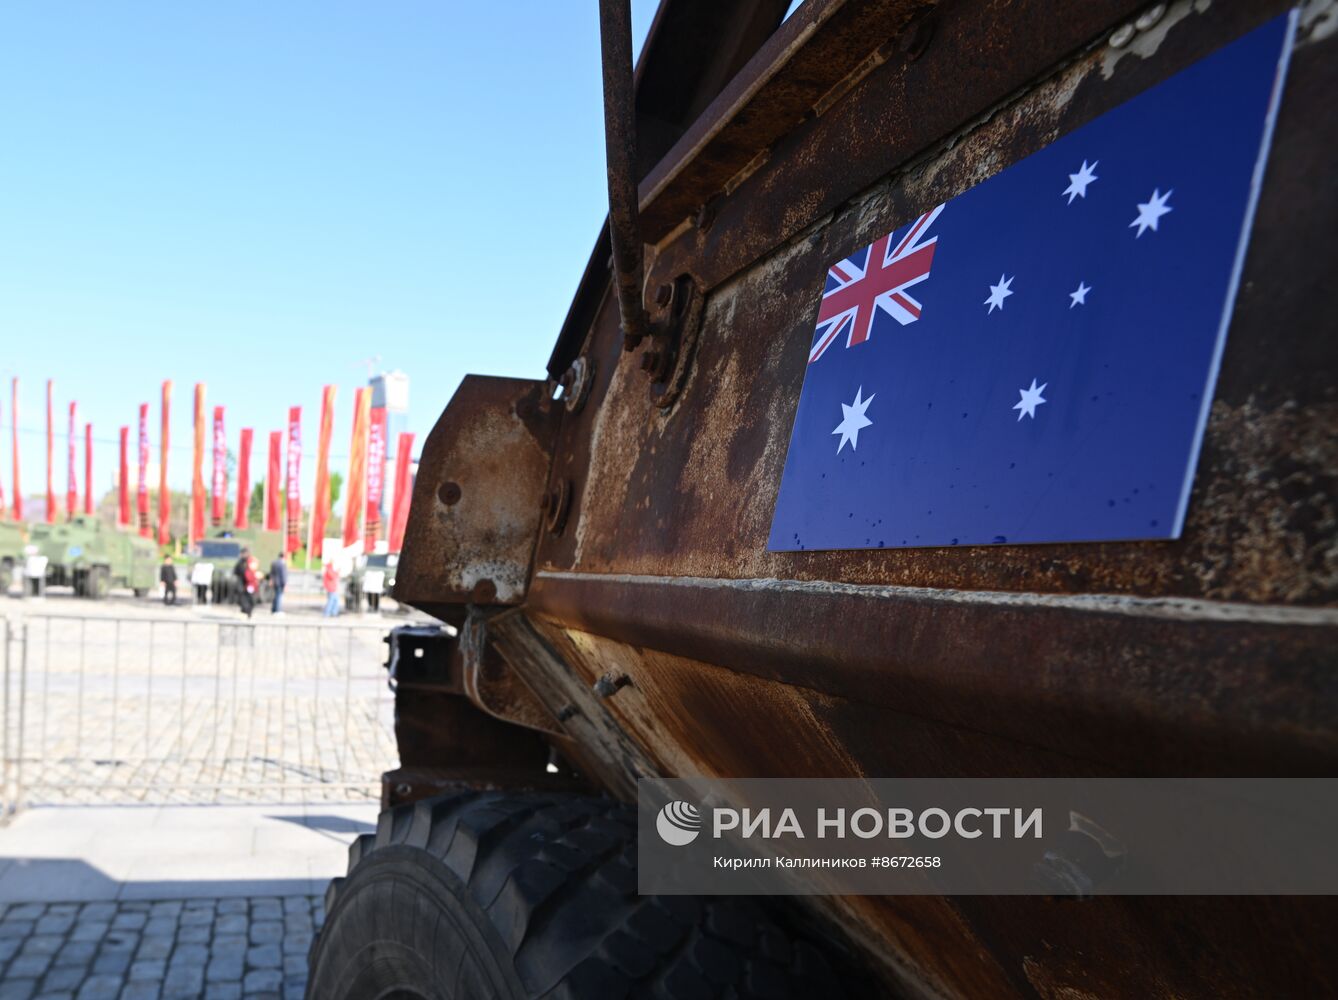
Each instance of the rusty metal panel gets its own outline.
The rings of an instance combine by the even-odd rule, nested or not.
[[[1307,948],[1338,925],[1338,901],[1330,898],[1103,897],[1080,902],[1019,897],[841,897],[807,900],[876,966],[892,996],[973,998],[1034,997],[1075,1000],[1115,997],[1291,997],[1331,995],[1338,981],[1338,963]],[[1024,740],[1002,738],[924,719],[895,705],[871,711],[867,703],[708,665],[689,658],[623,642],[539,615],[533,625],[586,684],[604,672],[629,672],[631,682],[605,702],[606,709],[639,745],[649,748],[661,773],[709,776],[844,777],[863,775],[996,774],[1114,774]],[[1091,721],[1091,698],[1077,715]]]
[[[709,294],[694,369],[674,409],[652,414],[636,359],[620,359],[615,318],[601,312],[585,350],[600,359],[600,381],[580,422],[569,425],[557,449],[556,470],[576,483],[582,498],[566,536],[540,544],[541,568],[648,575],[826,580],[910,586],[1045,592],[1095,592],[1319,605],[1338,602],[1338,446],[1330,429],[1338,423],[1338,340],[1328,335],[1327,299],[1332,260],[1338,259],[1338,189],[1325,180],[1338,170],[1338,122],[1315,112],[1338,85],[1338,62],[1324,51],[1335,43],[1303,40],[1295,52],[1182,540],[1175,542],[1035,546],[993,549],[767,554],[765,542],[826,263],[1032,151],[1053,136],[1129,98],[1239,34],[1280,4],[1190,12],[1167,28],[1155,47],[1114,58],[1108,48],[1095,49],[954,138],[949,148],[864,190],[844,192],[848,205],[822,225],[757,261]],[[807,180],[759,193],[742,186],[732,196],[758,229],[769,223],[780,201],[803,200]],[[872,116],[897,98],[874,73],[846,96]],[[714,266],[715,255],[704,247],[685,266],[690,272]]]
[[[456,622],[463,604],[517,604],[525,596],[533,552],[542,517],[541,504],[551,461],[558,408],[550,406],[543,381],[468,376],[464,379],[425,443],[415,484],[401,562],[398,567],[394,598]]]
[[[810,0],[763,48],[642,186],[649,289],[689,274],[706,297],[692,367],[673,405],[659,407],[637,354],[625,355],[603,260],[592,260],[562,339],[563,366],[579,354],[593,380],[584,406],[563,414],[561,426],[506,416],[515,399],[467,381],[427,443],[401,573],[406,600],[456,621],[479,600],[480,566],[502,553],[506,584],[485,601],[521,605],[490,619],[488,640],[559,723],[584,771],[624,796],[637,774],[822,775],[1330,774],[1338,763],[1338,348],[1327,306],[1338,253],[1338,119],[1329,108],[1338,83],[1333,3],[1320,3],[1302,21],[1182,539],[1174,542],[769,554],[766,539],[826,264],[1125,101],[1285,8],[1279,0],[1233,5],[1178,1],[1124,47],[1105,38],[1142,5],[1109,0],[1064,9],[1036,0],[943,0],[924,27],[924,4],[891,0]],[[897,994],[944,997],[1319,996],[1338,993],[1338,958],[1327,945],[1338,918],[1333,900],[1106,899],[1083,903],[981,899],[829,899],[817,905]],[[439,493],[450,481],[505,511],[453,513]],[[546,488],[567,496],[565,531],[545,531],[538,506]],[[606,673],[628,679],[603,700],[590,692]],[[478,463],[478,481],[457,479],[460,463]]]

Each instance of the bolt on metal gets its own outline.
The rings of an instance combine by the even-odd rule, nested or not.
[[[601,676],[592,687],[593,692],[601,699],[606,699],[617,693],[617,691],[631,683],[630,677],[626,674],[616,675],[610,672]]]

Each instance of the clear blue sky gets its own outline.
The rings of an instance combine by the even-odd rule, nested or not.
[[[411,375],[411,428],[423,438],[466,372],[539,377],[607,208],[596,0],[476,4],[424,0],[185,3],[45,1],[0,6],[0,375],[4,380],[0,475],[10,496],[9,377],[20,376],[24,494],[44,489],[44,380],[55,378],[58,414],[57,493],[64,492],[63,407],[74,398],[97,435],[95,485],[99,494],[113,483],[118,426],[135,423],[138,402],[151,402],[151,436],[156,456],[159,382],[175,380],[170,481],[180,489],[189,483],[191,384],[206,381],[209,405],[226,405],[230,446],[244,424],[264,433],[282,427],[288,405],[304,406],[304,497],[309,497],[321,384],[340,385],[333,451],[339,469],[348,451],[353,389],[366,379],[359,361],[373,355]],[[654,11],[655,0],[634,0],[634,35],[638,49]],[[263,475],[263,455],[256,455],[251,480]]]

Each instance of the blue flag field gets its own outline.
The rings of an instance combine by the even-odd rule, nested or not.
[[[767,547],[772,550],[846,549],[1177,538],[1181,533],[1295,28],[1292,14],[1272,21],[836,264],[828,271]]]

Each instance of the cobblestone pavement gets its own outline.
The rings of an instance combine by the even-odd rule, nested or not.
[[[242,899],[195,899],[159,902],[29,903],[0,906],[0,1000],[167,1000],[171,998],[302,998],[306,984],[308,947],[324,916],[323,902],[315,895]]]
[[[379,774],[396,765],[392,699],[386,685],[384,636],[391,623],[350,624],[265,616],[250,624],[183,613],[173,616],[122,609],[119,618],[92,604],[86,616],[78,601],[68,608],[36,610],[26,601],[21,616],[11,617],[7,698],[11,781],[23,783],[21,800],[33,804],[347,801],[379,797]]]

